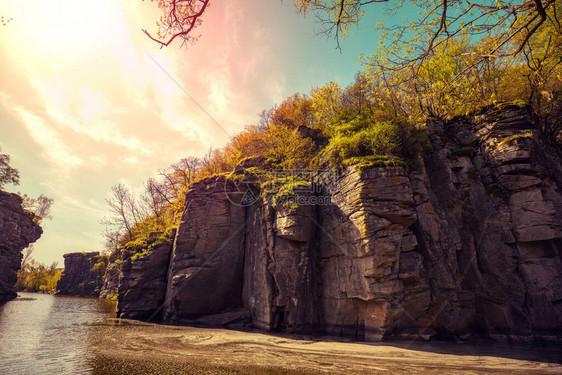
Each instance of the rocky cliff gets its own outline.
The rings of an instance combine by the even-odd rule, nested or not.
[[[124,317],[152,318],[161,312],[163,321],[172,323],[247,324],[266,330],[323,333],[373,341],[389,338],[427,339],[433,336],[465,340],[474,335],[517,341],[562,341],[562,172],[559,151],[543,141],[532,114],[525,109],[510,107],[488,108],[473,116],[428,124],[431,147],[418,169],[409,171],[398,165],[351,167],[336,175],[330,171],[315,172],[311,189],[294,193],[303,198],[304,205],[272,205],[264,194],[252,205],[242,205],[231,197],[240,187],[220,175],[193,185],[172,247],[163,247],[140,260],[122,267],[127,276],[120,286],[119,313]]]
[[[104,283],[104,276],[108,262],[108,257],[100,255],[99,252],[91,252],[89,253],[81,252],[69,253],[64,255],[64,270],[57,285],[57,294],[91,297],[99,297],[101,289]]]
[[[154,232],[146,242],[144,252],[140,249],[130,249],[134,251],[124,251],[122,255],[122,262],[120,270],[117,300],[118,304],[117,314],[123,318],[138,319],[153,321],[161,321],[167,281],[169,259],[172,247],[170,238],[160,233]],[[172,239],[176,232],[171,234]]]
[[[17,195],[0,191],[0,303],[14,298],[18,295],[15,290],[15,285],[17,278],[17,272],[20,268],[22,257],[22,250],[32,243],[38,240],[42,233],[42,229],[33,219],[33,214],[24,211],[21,204],[23,200]]]
[[[112,300],[116,300],[117,298],[119,284],[119,280],[121,273],[121,262],[116,256],[114,260],[110,258],[110,262],[107,267],[105,274],[103,278],[103,284],[101,288],[99,297]]]

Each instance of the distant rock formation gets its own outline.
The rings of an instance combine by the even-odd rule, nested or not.
[[[108,257],[102,255],[98,252],[92,252],[88,253],[82,252],[70,253],[64,255],[64,270],[57,285],[57,294],[90,297],[98,297],[104,282],[104,276],[108,262]]]
[[[562,342],[562,172],[560,151],[543,141],[532,116],[526,109],[509,106],[486,108],[474,116],[427,124],[432,147],[417,170],[408,171],[402,166],[349,167],[334,178],[329,171],[317,174],[317,189],[302,194],[312,197],[329,197],[330,202],[290,207],[269,205],[265,196],[249,207],[235,204],[228,195],[237,188],[220,175],[194,184],[187,194],[185,209],[172,247],[163,246],[132,262],[123,262],[117,313],[124,317],[151,318],[161,311],[163,322],[234,325],[247,324],[269,331],[324,333],[374,341],[390,338],[427,339],[433,336],[462,340],[478,335],[499,340]]]
[[[20,268],[22,259],[22,250],[32,243],[38,240],[43,232],[41,228],[33,219],[34,215],[25,211],[22,207],[22,200],[18,195],[0,191],[0,303],[15,298],[17,294],[15,289],[15,285],[17,280],[17,272]]]

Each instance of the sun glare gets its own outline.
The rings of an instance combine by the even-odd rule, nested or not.
[[[13,44],[18,48],[30,49],[41,54],[65,56],[72,55],[83,55],[104,44],[111,41],[110,35],[111,23],[117,11],[117,4],[108,0],[86,1],[55,0],[51,1],[33,0],[10,3],[5,13],[11,12],[10,16],[14,19],[11,24],[15,29],[18,41]]]

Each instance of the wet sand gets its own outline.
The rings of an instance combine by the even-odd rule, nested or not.
[[[562,347],[531,347],[484,344],[476,345],[436,342],[399,342],[379,344],[354,342],[339,338],[292,335],[274,335],[250,331],[237,331],[221,329],[166,326],[127,320],[111,320],[107,326],[100,326],[94,350],[95,354],[92,365],[94,374],[127,374],[132,373],[155,374],[375,374],[383,373],[414,374],[562,374]]]

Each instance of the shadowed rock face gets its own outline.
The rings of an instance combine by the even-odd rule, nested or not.
[[[121,272],[121,262],[117,263],[117,257],[114,259],[110,259],[110,263],[108,265],[105,273],[103,279],[103,284],[100,293],[99,297],[113,300],[117,298],[119,283]]]
[[[442,332],[460,335],[475,331],[501,339],[531,341],[535,339],[548,340],[560,340],[562,332],[562,268],[561,255],[562,173],[559,153],[541,141],[530,114],[525,110],[509,106],[502,111],[494,110],[484,111],[469,122],[456,121],[430,125],[433,153],[427,158],[424,171],[412,174],[418,220],[417,235],[434,302],[431,311],[436,318],[434,326]],[[471,153],[458,153],[468,147],[472,147]],[[516,137],[532,133],[534,137]]]
[[[134,260],[130,257],[125,258],[121,267],[121,273],[119,279],[118,308],[117,313],[121,318],[138,319],[153,321],[157,321],[161,320],[166,289],[168,265],[172,247],[169,243],[156,246],[149,252]]]
[[[33,221],[33,214],[24,211],[21,205],[22,201],[18,195],[0,191],[0,303],[7,301],[16,297],[15,285],[17,280],[17,272],[20,268],[22,259],[22,250],[32,243],[38,240],[42,233],[41,227]]]
[[[309,196],[329,196],[332,204],[302,205],[295,208],[268,205],[265,197],[247,208],[234,204],[228,197],[235,187],[219,175],[191,186],[168,265],[162,255],[160,281],[166,267],[165,296],[159,295],[166,322],[195,322],[226,325],[248,323],[265,330],[324,333],[374,341],[392,337],[425,339],[433,335],[464,339],[475,333],[501,340],[536,341],[562,341],[562,173],[559,153],[541,140],[530,114],[524,109],[507,107],[502,109],[486,109],[473,118],[458,118],[445,123],[428,124],[432,147],[420,169],[408,172],[402,167],[349,168],[334,179],[324,171],[317,176],[321,190],[302,193]],[[154,273],[155,263],[147,261],[136,266],[138,275]],[[143,305],[143,293],[138,293],[131,301]]]
[[[234,192],[235,186],[225,182],[224,176],[218,176],[203,181],[193,186],[186,196],[188,202],[177,231],[168,274],[164,320],[172,322],[178,322],[194,319],[204,315],[220,313],[227,309],[241,307],[241,302],[244,256],[245,208],[232,203],[225,192],[225,188]]]
[[[99,252],[91,252],[89,253],[69,253],[64,255],[64,270],[57,285],[57,294],[64,295],[69,295],[89,297],[98,297],[101,289],[104,283],[104,275],[108,261],[108,257],[100,255]]]

